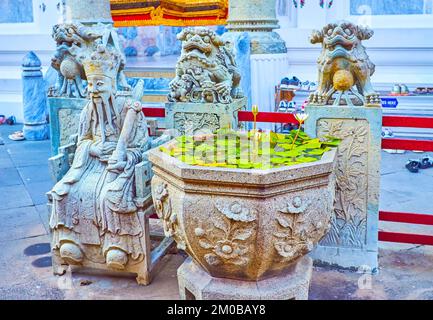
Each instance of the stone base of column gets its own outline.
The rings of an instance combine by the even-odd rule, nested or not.
[[[312,259],[308,257],[302,257],[289,273],[264,280],[254,282],[225,279],[212,277],[199,266],[189,258],[182,264],[177,273],[178,277],[180,296],[181,300],[308,300],[308,296],[313,264]]]
[[[261,112],[275,112],[275,86],[279,84],[282,78],[288,76],[289,66],[289,54],[285,53],[278,54],[257,54],[251,55],[251,80],[252,104],[258,105]],[[274,129],[274,124],[268,124],[260,123],[259,127],[263,129]]]
[[[23,128],[23,133],[26,140],[33,141],[37,141],[46,140],[50,138],[50,129],[48,124],[25,124]]]
[[[331,247],[327,246],[319,245],[310,255],[318,266],[335,266],[346,269],[350,269],[354,271],[361,270],[368,273],[378,273],[378,250],[366,250],[354,248]]]
[[[310,115],[305,125],[305,132],[312,137],[332,136],[341,139],[338,154],[338,162],[335,172],[337,183],[332,227],[330,231],[311,255],[314,259],[323,263],[348,268],[357,268],[369,269],[373,272],[377,271],[378,265],[378,222],[379,204],[382,120],[382,109],[374,107],[319,106],[307,106],[305,112]]]
[[[251,44],[251,54],[276,54],[287,53],[286,43],[285,42],[278,33],[269,31],[263,32],[235,31],[229,31],[223,35],[223,39],[226,41],[234,42],[234,40],[244,33],[247,32],[249,36]]]
[[[199,133],[212,133],[220,129],[227,128],[231,128],[236,129],[238,126],[238,111],[246,109],[247,105],[247,98],[241,98],[229,104],[213,103],[183,103],[177,102],[171,103],[167,103],[165,107],[166,113],[165,123],[167,129],[173,129],[177,130],[182,134],[192,135]]]

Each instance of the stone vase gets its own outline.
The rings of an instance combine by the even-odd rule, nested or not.
[[[303,259],[329,231],[335,192],[334,168],[336,164],[336,153],[334,149],[324,154],[321,160],[317,162],[269,170],[251,170],[199,167],[188,165],[175,158],[163,153],[158,149],[150,150],[149,159],[153,165],[152,195],[155,207],[159,216],[163,221],[166,234],[174,238],[179,248],[185,250],[190,256],[195,264],[205,271],[213,278],[220,278],[250,282],[257,282],[282,275],[294,270],[296,264]],[[262,297],[258,295],[252,298]]]

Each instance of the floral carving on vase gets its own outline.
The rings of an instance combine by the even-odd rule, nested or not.
[[[247,208],[237,201],[230,203],[227,205],[221,201],[217,201],[215,207],[220,215],[210,221],[207,226],[197,227],[194,231],[195,235],[199,238],[199,244],[201,248],[212,251],[205,254],[204,258],[207,263],[212,266],[218,266],[223,264],[239,266],[245,266],[249,263],[250,259],[247,255],[249,251],[249,240],[253,239],[256,233],[256,224],[254,222],[257,218],[257,210]]]
[[[169,194],[168,187],[167,183],[161,183],[157,185],[153,194],[153,198],[155,209],[159,218],[162,219],[165,235],[173,237],[177,243],[177,247],[182,250],[186,250],[186,244],[182,235],[182,233],[179,229],[177,213],[173,213],[171,201]]]
[[[334,211],[331,230],[321,243],[322,245],[335,246],[343,246],[361,248],[365,245],[366,239],[367,218],[366,214],[367,210],[368,169],[369,125],[367,121],[363,120],[331,120],[327,119],[319,121],[318,126],[318,136],[331,136],[336,137],[342,140],[340,144],[337,158],[336,179],[336,193]]]
[[[313,249],[314,245],[309,234],[311,230],[316,231],[322,228],[322,224],[320,221],[316,222],[311,222],[306,212],[311,203],[310,199],[297,196],[292,199],[285,202],[285,207],[281,209],[276,217],[276,220],[278,224],[278,231],[273,234],[276,239],[274,243],[274,247],[281,258],[282,262],[291,261],[306,254]]]

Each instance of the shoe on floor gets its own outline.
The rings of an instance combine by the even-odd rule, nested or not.
[[[401,89],[401,94],[409,94],[409,90],[407,85],[403,84],[400,85]]]
[[[22,131],[18,131],[11,134],[7,137],[10,137],[8,138],[14,141],[20,141],[25,140],[25,139],[24,135]]]
[[[393,87],[392,91],[390,92],[393,94],[398,95],[402,93],[402,89],[400,85],[396,84]]]

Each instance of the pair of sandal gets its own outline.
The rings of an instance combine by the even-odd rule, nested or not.
[[[8,136],[9,138],[10,139],[14,141],[20,141],[25,140],[25,139],[24,135],[22,131],[17,131],[13,133]]]
[[[19,141],[26,140],[22,131],[16,131],[8,136],[9,138],[10,139],[14,141]],[[7,119],[5,115],[0,115],[0,125],[5,123],[9,125],[13,125],[16,123],[16,119],[15,116],[12,116],[8,118]]]

